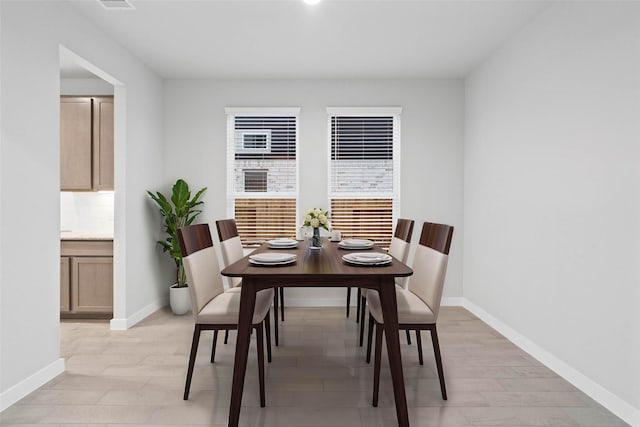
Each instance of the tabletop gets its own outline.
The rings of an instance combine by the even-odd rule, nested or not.
[[[300,241],[297,248],[279,249],[271,249],[266,242],[252,254],[265,252],[286,253],[296,254],[298,260],[292,264],[281,266],[256,266],[249,263],[247,256],[223,269],[221,273],[226,276],[247,278],[252,277],[259,277],[266,279],[293,281],[297,279],[308,280],[311,275],[321,280],[330,281],[334,279],[343,281],[349,278],[355,281],[359,281],[375,277],[405,277],[413,274],[412,269],[393,257],[391,264],[381,266],[360,266],[350,265],[342,260],[342,255],[357,252],[386,252],[377,246],[367,250],[346,250],[339,247],[337,243],[325,240],[321,249],[309,249],[310,241]],[[299,286],[313,286],[313,284],[307,281]],[[293,283],[287,286],[295,286]]]

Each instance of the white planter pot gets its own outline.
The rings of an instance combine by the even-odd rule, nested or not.
[[[188,287],[177,287],[177,285],[170,286],[170,306],[173,313],[177,315],[181,315],[185,314],[191,310],[191,302],[190,295]]]

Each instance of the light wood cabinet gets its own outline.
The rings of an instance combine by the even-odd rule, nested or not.
[[[70,257],[61,257],[60,264],[60,313],[66,313],[71,310],[70,295],[70,288],[71,284],[70,279]]]
[[[94,189],[99,190],[113,190],[114,186],[114,107],[113,98],[93,98],[93,147],[94,151],[93,160],[93,181]]]
[[[72,310],[78,312],[97,313],[108,313],[112,311],[113,291],[113,257],[73,257],[71,260],[71,292]]]
[[[92,190],[92,102],[91,98],[65,97],[61,99],[60,110],[61,190]]]
[[[114,118],[113,97],[61,97],[60,108],[61,176],[61,191],[72,191],[113,190],[114,162],[114,135],[113,124]]]
[[[61,318],[78,318],[111,317],[113,309],[113,241],[81,240],[62,240],[61,248]]]

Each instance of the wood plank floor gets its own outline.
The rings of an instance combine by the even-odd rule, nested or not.
[[[67,371],[0,414],[2,426],[206,426],[226,426],[230,394],[235,336],[233,331],[227,346],[219,339],[215,364],[209,364],[212,332],[203,332],[189,401],[183,401],[182,396],[193,326],[191,315],[177,317],[162,309],[127,331],[110,331],[106,322],[79,323],[63,322],[61,326],[61,352],[66,361]],[[415,344],[408,346],[403,334],[401,340],[409,413],[412,426],[622,426],[626,424],[462,308],[442,308],[439,329],[449,401],[442,401],[428,332],[424,333],[425,366],[419,366]],[[281,346],[274,347],[273,362],[267,366],[267,408],[259,408],[255,342],[250,351],[241,418],[242,426],[281,427],[311,426],[370,427],[397,425],[389,372],[384,350],[379,408],[371,408],[372,367],[364,362],[364,349],[356,345],[357,327],[353,317],[346,319],[342,308],[287,308],[280,332]]]

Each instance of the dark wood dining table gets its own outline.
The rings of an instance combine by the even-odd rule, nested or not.
[[[339,248],[338,244],[325,240],[321,249],[309,249],[309,241],[300,241],[297,248],[289,249],[270,249],[266,242],[253,253],[268,252],[293,253],[298,257],[294,264],[279,266],[257,266],[250,264],[248,255],[220,272],[225,276],[242,278],[241,296],[229,416],[228,427],[238,427],[253,317],[257,291],[275,287],[359,287],[379,291],[384,320],[384,330],[394,393],[398,423],[399,427],[408,427],[409,423],[399,340],[397,308],[394,278],[410,276],[413,270],[393,257],[391,264],[383,266],[356,266],[345,263],[342,259],[342,255],[352,252]],[[368,251],[383,252],[380,248],[375,247]]]

